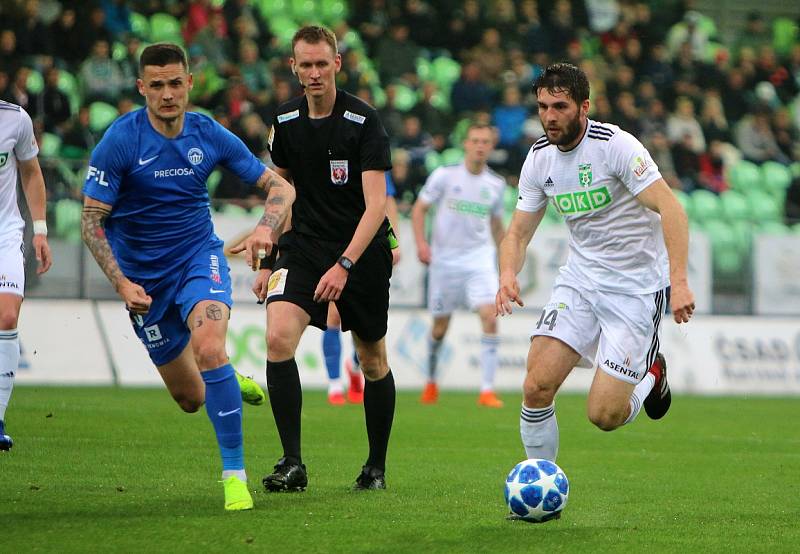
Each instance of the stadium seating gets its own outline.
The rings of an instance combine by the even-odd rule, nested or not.
[[[787,55],[795,44],[800,40],[800,33],[797,23],[791,19],[786,17],[779,17],[774,20],[772,25],[773,41],[773,47],[779,56]]]
[[[456,148],[448,148],[442,152],[441,156],[441,160],[443,165],[452,165],[460,163],[464,157],[464,153],[462,149]]]
[[[689,219],[691,220],[693,217],[693,212],[692,197],[684,191],[675,189],[673,192],[678,200],[681,204]]]
[[[56,134],[44,132],[38,145],[40,149],[39,154],[42,157],[47,158],[58,157],[61,145],[61,138]]]
[[[425,155],[424,164],[427,173],[429,174],[442,165],[440,154],[434,150],[432,150]]]
[[[150,23],[147,17],[137,12],[132,11],[130,15],[131,28],[134,35],[144,41],[150,41]]]
[[[749,207],[752,221],[759,223],[779,222],[782,217],[782,203],[774,196],[762,191],[754,191],[747,194],[746,197]]]
[[[732,222],[742,220],[751,220],[750,206],[744,194],[738,192],[734,190],[729,190],[724,192],[720,196],[720,201],[723,215],[727,221]]]
[[[730,169],[729,179],[731,186],[734,190],[744,193],[748,190],[756,189],[760,187],[761,173],[758,166],[752,162],[744,160],[740,160]]]
[[[792,173],[789,167],[774,161],[768,161],[761,164],[760,168],[762,185],[766,191],[772,194],[776,197],[785,197],[785,192],[792,180]]]
[[[440,89],[449,92],[454,82],[459,79],[461,72],[461,65],[457,61],[445,56],[439,56],[433,60],[432,67],[434,79]]]
[[[63,238],[72,244],[77,244],[81,242],[80,222],[82,209],[81,203],[76,200],[70,199],[62,199],[56,202],[55,209],[55,219],[56,225],[55,232],[56,236]]]
[[[171,42],[183,45],[183,37],[181,31],[181,25],[179,20],[170,14],[164,13],[156,13],[151,16],[149,21],[150,25],[150,40],[153,42]]]
[[[304,23],[309,22],[315,19],[317,10],[316,2],[313,0],[291,0],[291,12],[293,15],[293,19],[299,23]]]
[[[118,110],[113,106],[105,102],[99,101],[95,101],[90,104],[89,109],[89,126],[92,131],[98,133],[102,132],[118,117]]]
[[[59,69],[59,77],[57,85],[58,89],[66,95],[70,103],[70,109],[73,115],[77,113],[81,103],[81,99],[80,88],[76,77],[68,71],[64,69]]]
[[[409,86],[402,84],[395,84],[395,107],[402,112],[407,112],[413,108],[417,104],[418,100],[416,92]]]
[[[29,74],[27,79],[26,86],[29,92],[35,94],[39,94],[43,91],[44,87],[44,80],[42,75],[38,70],[32,69]]]
[[[709,221],[719,219],[722,213],[719,197],[710,191],[703,189],[699,189],[692,192],[691,197],[693,219],[703,226]]]
[[[330,24],[346,19],[348,15],[348,10],[347,3],[342,0],[322,0],[320,8],[321,8],[322,19]]]

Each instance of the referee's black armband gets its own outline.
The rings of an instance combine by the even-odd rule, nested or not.
[[[278,248],[274,246],[268,256],[260,260],[259,269],[266,269],[273,270],[277,259],[278,253]]]

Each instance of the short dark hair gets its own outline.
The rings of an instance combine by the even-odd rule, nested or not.
[[[564,92],[579,105],[589,99],[590,89],[588,78],[584,72],[573,64],[567,63],[556,63],[548,66],[545,70],[536,80],[533,85],[533,92],[537,97],[539,89],[545,89],[549,92]]]
[[[331,30],[323,26],[311,25],[307,25],[297,30],[292,39],[292,51],[294,54],[294,49],[297,42],[302,41],[312,44],[316,44],[320,42],[326,42],[332,49],[334,54],[338,54],[338,48],[336,36]]]
[[[171,64],[180,63],[188,72],[188,65],[186,55],[181,47],[172,43],[157,43],[146,47],[141,54],[139,62],[139,71],[140,75],[143,73],[145,66],[152,65],[162,67]]]

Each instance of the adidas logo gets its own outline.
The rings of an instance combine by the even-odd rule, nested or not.
[[[554,183],[550,177],[548,177],[545,182],[544,185],[544,187],[553,187],[554,185]]]

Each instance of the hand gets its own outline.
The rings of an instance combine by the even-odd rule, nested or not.
[[[401,254],[400,247],[398,247],[391,250],[392,260],[392,266],[396,266],[399,262],[401,258]]]
[[[37,272],[40,275],[48,271],[52,264],[52,256],[46,236],[47,235],[37,234],[33,236],[33,245],[36,258],[38,263]]]
[[[426,265],[430,264],[431,260],[431,250],[429,244],[426,242],[422,242],[417,245],[418,258],[420,262]]]
[[[272,270],[268,269],[259,270],[259,271],[253,285],[252,290],[258,299],[258,304],[263,304],[267,297],[269,281],[272,274]]]
[[[685,282],[672,284],[671,289],[670,300],[671,308],[675,322],[679,324],[688,322],[692,317],[695,306],[694,296],[688,286]]]
[[[127,309],[131,312],[137,314],[146,314],[152,302],[152,298],[146,293],[143,287],[125,278],[118,286],[117,291],[120,296],[125,302]]]
[[[496,297],[496,316],[510,315],[512,312],[512,302],[517,304],[521,307],[525,307],[520,295],[520,287],[517,279],[515,275],[505,273],[500,275],[500,285]]]
[[[271,253],[273,246],[271,235],[271,229],[263,225],[258,225],[252,233],[243,241],[230,250],[234,255],[245,251],[246,261],[253,271],[258,271],[260,260],[265,258]]]
[[[338,300],[345,285],[348,277],[348,272],[338,264],[334,264],[321,278],[315,290],[313,299],[317,302],[326,302]]]

